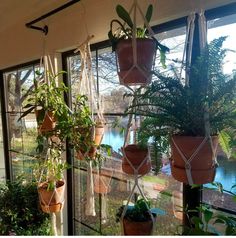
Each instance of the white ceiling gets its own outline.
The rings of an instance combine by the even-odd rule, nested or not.
[[[24,24],[33,20],[66,3],[70,1],[68,0],[0,0],[0,32],[5,31],[3,30],[13,25],[17,22],[22,22],[22,24]]]

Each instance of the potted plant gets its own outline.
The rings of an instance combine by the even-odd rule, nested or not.
[[[95,124],[91,116],[92,114],[88,105],[88,100],[87,96],[83,95],[78,95],[75,100],[74,105],[73,111],[71,116],[72,124],[72,130],[70,135],[69,138],[68,136],[71,147],[74,148],[77,154],[77,158],[81,160],[86,159],[92,159],[95,157],[96,153],[96,144],[94,141],[95,135]]]
[[[155,125],[156,130],[162,133],[164,132],[170,136],[171,152],[171,169],[173,177],[179,181],[190,184],[202,184],[212,182],[214,178],[216,166],[215,158],[216,154],[218,137],[217,136],[218,132],[230,125],[235,118],[235,106],[236,75],[227,75],[223,73],[222,65],[226,50],[221,47],[226,37],[221,37],[214,40],[206,46],[201,55],[191,67],[189,70],[189,83],[184,84],[182,79],[177,76],[179,74],[167,75],[154,72],[158,79],[145,89],[144,94],[140,90],[136,97],[138,102],[128,109],[128,113],[135,113],[149,117],[155,118]]]
[[[204,203],[194,209],[188,209],[188,207],[184,208],[182,206],[182,211],[186,214],[186,218],[190,221],[188,226],[184,225],[177,225],[177,235],[192,236],[231,236],[236,235],[236,218],[227,212],[225,213],[215,209],[209,204]],[[217,182],[213,182],[211,188],[206,187],[203,189],[215,190],[215,192],[224,193],[228,195],[232,196],[232,200],[236,201],[233,199],[236,195],[235,192],[232,192],[235,187],[235,183],[230,190],[224,189],[222,184]],[[192,216],[193,212],[197,213],[201,213],[201,216]]]
[[[116,214],[116,221],[118,222],[122,222],[123,231],[124,235],[151,235],[153,230],[154,222],[153,214],[150,210],[150,201],[146,201],[142,198],[137,200],[133,206],[127,205],[129,206],[126,206],[122,205],[118,210]],[[125,213],[123,216],[124,210],[125,209],[126,209]]]
[[[56,122],[67,122],[70,114],[70,110],[69,109],[64,101],[64,94],[68,89],[62,82],[59,87],[57,84],[57,80],[59,76],[66,72],[62,71],[58,73],[59,74],[54,75],[50,72],[38,73],[40,72],[36,71],[36,79],[34,79],[34,88],[30,92],[24,103],[26,105],[22,108],[25,110],[22,114],[19,120],[35,110],[38,127],[39,132],[42,133],[56,134],[54,131],[56,126]],[[44,81],[45,75],[46,75],[48,82]],[[60,131],[62,128],[63,123],[60,124]]]
[[[50,219],[49,215],[44,213],[38,209],[38,195],[36,186],[34,182],[28,181],[23,177],[18,177],[16,181],[9,181],[0,184],[0,218],[1,222],[0,227],[0,234],[4,236],[12,235],[23,236],[38,236],[42,235],[47,236],[52,235],[51,230]]]
[[[142,174],[142,175],[146,174],[150,171],[151,167],[150,157],[149,152],[147,146],[142,146],[138,144],[129,144],[123,148],[122,167],[122,169],[125,173],[130,174]]]
[[[99,146],[101,144],[105,130],[104,125],[104,121],[100,119],[97,119],[95,122],[95,135],[94,142],[96,146]]]
[[[169,49],[161,44],[151,35],[150,27],[146,25],[150,22],[152,15],[153,9],[153,5],[150,4],[147,9],[144,21],[144,27],[136,27],[136,22],[132,21],[129,13],[121,5],[117,5],[116,10],[117,14],[124,23],[122,24],[120,20],[116,19],[113,19],[110,24],[110,30],[108,36],[111,42],[113,51],[115,51],[117,56],[118,64],[119,68],[118,73],[121,84],[128,85],[145,85],[151,82],[151,71],[154,64],[156,52],[157,48],[160,52],[161,63],[164,65],[165,63],[165,54]],[[113,30],[113,25],[118,24],[118,29]]]
[[[54,146],[53,144],[49,146],[47,152],[47,156],[41,162],[37,170],[34,171],[37,176],[37,180],[39,181],[38,186],[38,192],[39,196],[40,204],[42,211],[47,213],[58,212],[63,208],[64,203],[65,181],[63,178],[63,174],[64,170],[68,169],[67,163],[61,159],[61,152],[58,147],[58,145]]]

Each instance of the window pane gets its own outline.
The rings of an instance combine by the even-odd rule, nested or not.
[[[88,179],[87,162],[74,159],[74,184],[76,184],[74,191],[74,204],[76,231],[76,235],[96,235],[100,234],[109,235],[121,235],[121,229],[120,224],[115,221],[116,213],[118,209],[129,196],[134,185],[133,177],[126,174],[122,171],[122,157],[121,148],[124,143],[124,130],[129,119],[123,115],[129,103],[128,99],[123,97],[128,90],[125,86],[120,85],[116,67],[115,53],[110,50],[112,49],[108,47],[92,53],[93,57],[93,73],[96,80],[98,91],[103,103],[104,115],[106,122],[105,133],[103,137],[102,144],[106,144],[112,147],[111,157],[107,155],[101,166],[102,177],[109,181],[109,190],[107,194],[103,195],[97,192],[96,189],[98,178],[97,173],[98,169],[95,165],[92,172],[94,199],[95,213],[89,215],[87,211],[89,202],[87,197],[88,189],[92,189]],[[144,193],[151,201],[153,207],[160,209],[162,215],[158,216],[154,235],[173,235],[176,231],[176,226],[182,223],[183,215],[180,211],[182,206],[182,185],[170,176],[170,166],[167,159],[161,158],[152,154],[152,163],[153,171],[139,179],[140,187]],[[159,59],[157,54],[156,70],[168,71],[172,69],[172,65],[183,66],[178,62],[182,60],[183,50],[185,39],[185,27],[179,29],[164,33],[157,36],[162,42],[171,48],[171,52],[167,57],[167,69],[160,68]],[[69,79],[72,86],[72,100],[77,93],[76,86],[80,73],[81,60],[79,56],[68,57]],[[121,126],[114,128],[114,124]],[[119,116],[113,115],[118,112]],[[132,131],[130,137],[132,140]],[[158,168],[161,167],[161,172]]]
[[[222,65],[224,73],[227,74],[232,75],[232,74],[236,67],[236,47],[235,43],[236,37],[232,29],[236,28],[236,14],[225,17],[219,18],[207,22],[208,28],[208,32],[207,37],[209,42],[213,40],[222,36],[227,36],[223,46],[224,48],[231,49],[226,54],[224,65]],[[215,182],[218,182],[222,184],[224,189],[229,191],[236,192],[236,189],[231,190],[231,187],[236,184],[236,160],[228,159],[219,146],[217,159],[219,166],[216,171]],[[236,211],[236,204],[231,194],[225,193],[221,193],[215,190],[204,189],[203,194],[203,201],[212,205],[216,207],[220,207],[227,210]],[[210,183],[204,186],[207,187],[213,187]]]
[[[2,120],[0,118],[0,181],[4,181],[5,179],[5,161],[4,157],[3,144],[2,124]],[[0,114],[2,114],[1,110],[1,106],[0,109]],[[0,102],[1,104],[1,100]]]
[[[9,145],[9,154],[13,169],[12,173],[14,178],[21,173],[25,172],[30,174],[30,168],[32,164],[32,158],[36,153],[36,149],[37,145],[36,141],[37,133],[37,125],[35,115],[34,113],[30,113],[25,117],[20,120],[19,119],[25,109],[24,107],[27,103],[28,96],[34,85],[33,83],[35,75],[35,70],[37,70],[39,66],[33,66],[24,68],[20,68],[14,71],[4,73],[4,77],[6,90],[6,104],[7,112]]]
[[[158,34],[156,38],[164,45],[170,48],[170,52],[166,54],[166,64],[167,68],[165,69],[164,70],[160,63],[160,58],[159,54],[157,54],[156,65],[156,70],[158,70],[162,72],[167,72],[171,71],[173,67],[178,71],[175,73],[181,74],[182,77],[185,78],[184,72],[185,68],[183,66],[183,54],[185,45],[186,33],[186,27],[180,27],[182,28],[175,29]]]

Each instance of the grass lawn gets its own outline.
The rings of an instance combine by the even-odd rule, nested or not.
[[[145,176],[141,179],[144,181],[149,182],[156,183],[160,184],[165,185],[166,181],[166,179],[160,178],[156,176],[146,175],[148,176]]]

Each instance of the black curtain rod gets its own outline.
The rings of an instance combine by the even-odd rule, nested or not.
[[[46,18],[55,14],[60,11],[61,11],[70,6],[80,1],[81,0],[71,0],[71,1],[51,11],[41,16],[36,19],[31,21],[31,22],[26,23],[25,26],[32,29],[39,30],[43,32],[44,32],[45,36],[48,32],[48,26],[46,25],[43,27],[34,26],[32,25]]]

